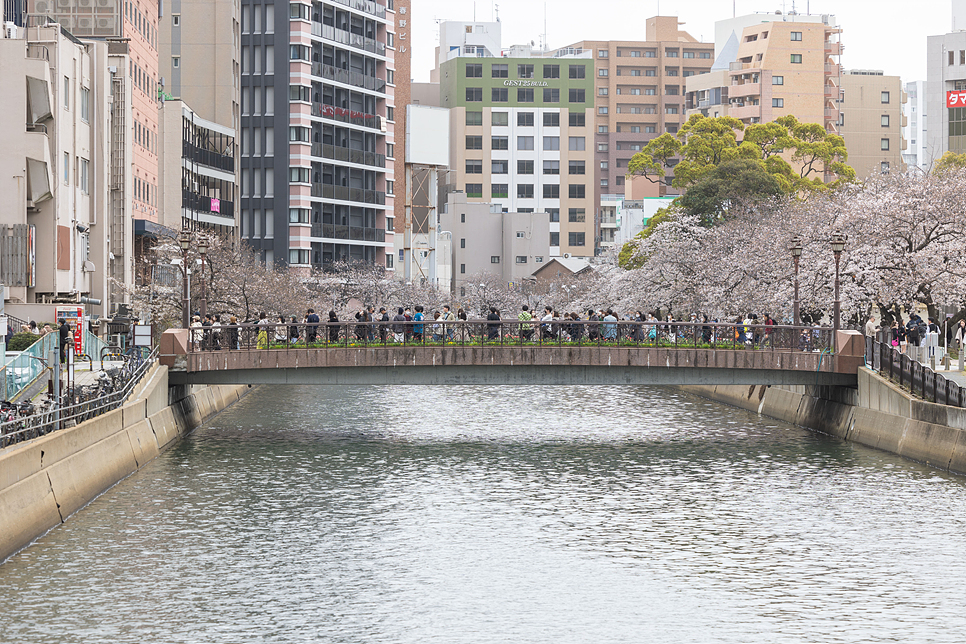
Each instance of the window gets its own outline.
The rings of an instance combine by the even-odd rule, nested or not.
[[[890,163],[884,161],[880,163],[880,171],[883,173],[888,173],[890,170]]]
[[[482,102],[483,99],[482,88],[475,88],[467,87],[465,94],[465,100],[468,102]]]
[[[70,99],[69,101],[70,93],[70,80],[66,75],[63,80],[64,109],[70,110]]]
[[[483,74],[483,65],[478,63],[467,63],[466,66],[466,78],[482,78]]]
[[[570,208],[568,215],[568,221],[571,223],[581,223],[585,222],[585,209],[581,208]]]
[[[773,98],[772,101],[772,107],[775,108],[783,108],[784,106],[784,99],[782,98]]]
[[[63,180],[65,185],[69,185],[70,167],[70,157],[68,152],[64,152],[63,163]]]
[[[465,238],[461,238],[460,243],[460,247],[461,249],[465,249],[466,247],[466,240]]]
[[[530,127],[534,126],[534,112],[519,112],[518,115],[518,126],[523,127]]]
[[[599,125],[598,128],[597,133],[600,134],[604,134],[608,133],[609,129],[609,126],[605,125]],[[599,110],[601,109],[605,109],[603,108],[599,108]],[[606,112],[603,113],[606,114]],[[620,127],[619,125],[618,128]]]
[[[607,96],[609,92],[609,89],[605,87],[602,87],[598,88],[598,95],[603,96]]]
[[[534,65],[530,64],[518,64],[518,78],[523,79],[532,79],[534,76]]]
[[[560,175],[560,161],[543,161],[543,175]]]
[[[386,195],[394,195],[394,180],[386,180]],[[387,221],[391,223],[392,219],[387,219]]]
[[[306,208],[289,208],[289,219],[290,223],[309,223],[310,210]]]
[[[290,142],[304,142],[308,143],[310,140],[310,129],[306,127],[289,127],[290,135]]]
[[[508,64],[491,64],[491,78],[508,78]]]
[[[491,174],[508,174],[509,168],[509,161],[505,160],[491,160]]]
[[[630,132],[633,133],[641,133],[641,126],[635,125],[631,126],[630,127]]]
[[[795,41],[798,42],[802,41],[802,33],[804,32],[796,31],[792,31],[791,34],[791,41]]]
[[[585,137],[569,137],[569,142],[568,149],[572,151],[581,151],[585,150]]]
[[[81,119],[85,122],[89,122],[89,97],[90,93],[89,89],[85,88],[81,88],[80,93],[80,100],[81,104],[80,108],[81,112]]]
[[[290,59],[295,60],[310,61],[310,47],[302,45],[290,45]]]
[[[483,160],[466,160],[465,165],[465,170],[466,174],[483,174]]]
[[[602,178],[600,181],[600,187],[605,188],[609,186],[609,180],[606,178]]]
[[[469,183],[465,185],[465,189],[467,197],[474,198],[481,198],[483,195],[483,188],[482,184],[469,184]]]
[[[466,150],[483,150],[483,136],[466,136]]]
[[[585,77],[586,67],[583,65],[569,65],[569,79],[584,79]]]
[[[543,187],[543,198],[548,199],[558,199],[560,195],[559,194],[559,184],[545,184]]]
[[[775,85],[784,85],[784,83],[783,76],[779,75],[777,75],[772,77],[772,84]]]
[[[568,235],[568,242],[571,247],[580,247],[585,246],[585,232],[570,232]]]
[[[679,75],[678,70],[678,68],[666,68],[666,75],[669,76],[677,76]]]
[[[492,184],[491,189],[491,198],[509,198],[509,184]]]
[[[290,85],[290,101],[301,102],[311,102],[311,86],[295,85]]]
[[[311,7],[309,4],[297,3],[294,2],[290,4],[290,19],[297,19],[310,20],[310,13]],[[258,23],[259,14],[256,8],[256,30],[260,30]]]
[[[524,238],[527,236],[526,235],[525,231],[516,231],[516,238]]]
[[[520,103],[534,103],[534,88],[518,88],[517,93],[517,101]]]
[[[585,96],[585,89],[569,89],[569,103],[583,103],[586,101]]]
[[[609,54],[608,50],[600,49],[602,50],[598,50],[598,58],[608,58]]]
[[[465,223],[466,221],[466,217],[465,213],[461,213],[460,217],[461,219],[461,223]]]
[[[310,264],[310,249],[289,249],[289,264],[295,265],[304,264]]]
[[[516,264],[526,264],[528,260],[528,256],[516,256],[515,260]]]
[[[559,223],[559,208],[547,208],[546,211],[548,213],[550,222],[555,223]]]
[[[682,55],[683,58],[688,59],[694,59],[695,57],[695,52],[691,51],[684,51]]]
[[[645,126],[645,133],[656,133],[656,126],[652,125],[649,125]]]
[[[569,115],[569,127],[585,127],[586,121],[586,116],[584,112],[571,112]]]
[[[888,115],[881,115],[881,127],[889,127],[890,125],[890,116]]]
[[[559,247],[560,244],[559,239],[559,232],[550,232],[550,246],[555,247]]]
[[[508,136],[491,136],[491,148],[494,150],[508,150]]]
[[[699,53],[699,58],[702,59],[710,59],[711,57],[711,52],[705,51]]]
[[[608,170],[609,168],[609,162],[607,161],[601,161],[600,164],[600,169],[603,170]]]
[[[666,106],[666,114],[668,114],[673,115],[678,114],[678,106],[674,105],[670,105]]]
[[[305,167],[290,167],[290,183],[311,183],[311,168]]]
[[[882,91],[884,92],[881,92],[881,97],[880,99],[882,104],[886,104],[890,103],[890,92],[886,91]]]
[[[605,143],[598,143],[597,150],[599,152],[607,152],[609,149],[609,144]]]
[[[79,186],[83,194],[89,194],[89,160],[81,158],[79,161]]]
[[[466,126],[483,126],[483,112],[466,111]]]
[[[569,184],[569,197],[572,199],[582,199],[586,197],[586,190],[584,184]]]
[[[790,62],[793,64],[801,64],[802,62],[802,54],[791,54],[790,57]]]
[[[491,102],[498,103],[504,103],[508,102],[508,88],[491,88]]]
[[[494,264],[499,264],[500,262],[500,256],[491,256],[491,263]]]
[[[534,175],[534,160],[518,160],[517,170],[517,174],[524,175]]]
[[[560,137],[549,136],[545,136],[543,139],[543,150],[549,150],[551,151],[560,149]]]
[[[560,89],[555,89],[545,88],[543,92],[543,103],[560,103]]]
[[[491,112],[491,125],[494,127],[504,127],[508,126],[509,122],[508,113],[506,112]]]
[[[890,148],[890,139],[886,138],[882,138],[880,141],[880,149],[884,151],[888,151]]]
[[[569,175],[584,175],[586,172],[585,161],[580,161],[571,160],[569,163]]]
[[[178,14],[173,14],[172,17],[172,25],[175,27],[180,27],[180,15]]]
[[[517,146],[517,150],[534,150],[534,145],[535,145],[533,136],[518,136]]]
[[[387,121],[394,122],[394,107],[389,106],[388,105],[386,109],[387,113]]]
[[[608,77],[609,75],[609,70],[605,68],[603,68],[598,70],[598,76],[601,77]]]
[[[543,115],[543,127],[559,127],[559,120],[560,116],[559,112],[545,112]]]
[[[556,79],[560,78],[560,66],[555,64],[545,64],[543,67],[543,79]]]
[[[644,75],[647,77],[656,77],[656,70],[654,69],[646,69]],[[632,76],[638,76],[641,74],[637,73],[632,73]],[[635,72],[639,72],[639,70],[632,70]]]
[[[678,50],[668,49],[666,51],[666,57],[671,58],[676,58],[680,55],[679,54]]]

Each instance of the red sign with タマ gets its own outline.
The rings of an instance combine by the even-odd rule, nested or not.
[[[959,91],[947,91],[947,107],[951,108],[958,107],[966,107],[966,90],[961,90]]]

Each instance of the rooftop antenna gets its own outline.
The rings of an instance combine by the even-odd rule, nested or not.
[[[473,7],[473,21],[476,22],[476,3],[474,0]]]
[[[495,9],[495,20],[496,22],[500,22],[499,13],[499,6],[500,5],[496,4],[494,5]]]
[[[547,4],[545,1],[544,10],[545,17],[544,24],[544,29],[542,49],[545,51],[549,49],[547,29]]]

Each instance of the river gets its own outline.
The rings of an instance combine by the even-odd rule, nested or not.
[[[236,642],[428,643],[711,642],[963,642],[966,638],[966,479],[671,390],[624,387],[445,387],[271,388],[263,386],[0,567],[0,641],[21,643]]]

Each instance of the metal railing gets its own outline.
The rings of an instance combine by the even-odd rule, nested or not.
[[[11,400],[15,398],[38,378],[47,368],[46,362],[51,351],[56,350],[58,334],[54,333],[48,333],[1,367],[0,366],[3,400]]]
[[[930,402],[966,409],[966,389],[888,344],[878,341],[871,337],[866,337],[866,361],[868,366],[890,380],[909,390],[912,394]]]
[[[295,322],[191,327],[189,351],[246,351],[264,349],[359,347],[388,348],[399,346],[523,346],[542,347],[581,346],[768,351],[779,352],[832,352],[832,328],[710,323],[564,320],[543,321],[493,320],[479,319],[456,321],[426,319],[421,321],[323,321],[317,324]]]
[[[122,406],[140,382],[157,360],[157,348],[147,359],[127,363],[113,379],[118,389],[109,393],[102,393],[99,387],[91,386],[87,389],[75,387],[65,392],[61,398],[60,404],[47,406],[36,413],[0,423],[0,448],[45,435],[57,430],[73,426]]]
[[[313,157],[318,157],[384,168],[386,161],[385,155],[367,151],[353,149],[351,148],[319,143],[313,143],[311,148]]]

